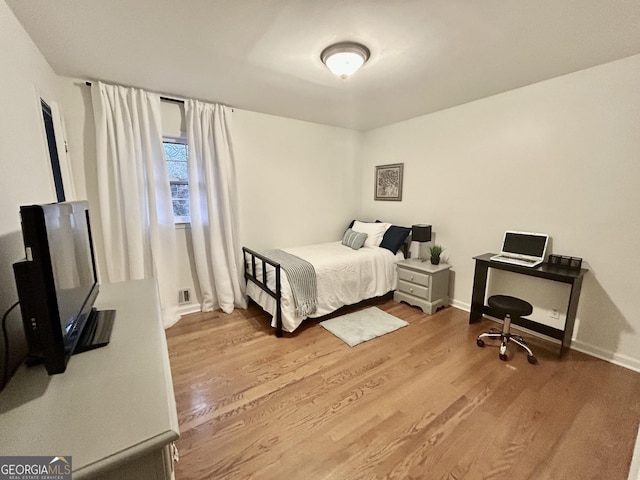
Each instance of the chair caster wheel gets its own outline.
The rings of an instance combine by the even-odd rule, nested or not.
[[[476,342],[479,347],[483,347],[485,346],[485,342],[481,339],[479,337],[476,341]]]
[[[500,360],[505,361],[509,360],[508,359],[508,358],[506,354],[499,354],[499,356]]]
[[[537,362],[536,356],[530,355],[526,357],[528,358],[527,359],[530,364],[536,364]]]

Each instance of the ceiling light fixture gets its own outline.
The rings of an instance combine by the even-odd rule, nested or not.
[[[363,45],[353,42],[342,42],[330,46],[324,49],[321,54],[321,59],[331,72],[343,79],[345,79],[356,72],[368,59],[370,55],[369,49]]]

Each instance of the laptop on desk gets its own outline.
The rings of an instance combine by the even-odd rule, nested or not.
[[[534,233],[513,231],[506,231],[503,239],[502,248],[500,254],[492,256],[490,260],[533,268],[543,263],[547,247],[549,236],[545,234]]]

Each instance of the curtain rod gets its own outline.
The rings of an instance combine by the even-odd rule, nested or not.
[[[184,100],[171,98],[170,97],[160,96],[160,99],[165,101],[183,104],[186,102]],[[87,81],[85,82],[86,86],[91,86],[93,82]]]

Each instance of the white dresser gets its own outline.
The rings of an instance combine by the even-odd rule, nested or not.
[[[438,309],[449,305],[449,271],[451,266],[447,264],[432,265],[429,260],[423,262],[418,259],[410,258],[397,263],[398,285],[394,295],[394,301],[404,301],[412,305],[420,307],[425,313],[432,314]]]
[[[29,368],[21,366],[0,395],[0,449],[1,455],[24,456],[71,456],[73,480],[88,478],[106,480],[173,479],[173,443],[179,435],[177,414],[165,335],[162,324],[155,282],[150,279],[101,286],[96,305],[99,309],[115,309],[116,313],[110,345],[72,356],[63,374],[49,376],[42,365]]]

